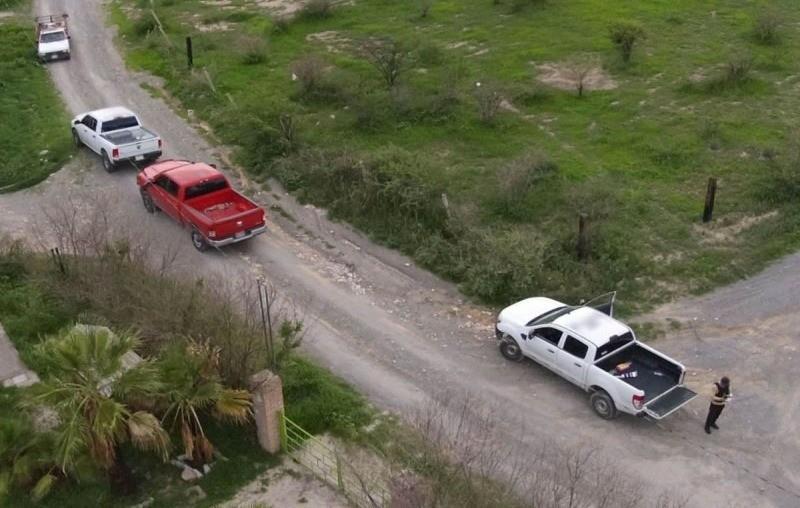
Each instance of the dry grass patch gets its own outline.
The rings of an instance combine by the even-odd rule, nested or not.
[[[598,65],[591,68],[584,74],[578,76],[570,63],[547,63],[535,65],[538,71],[537,80],[542,83],[555,88],[563,90],[573,91],[577,89],[580,81],[582,79],[584,91],[605,90],[610,90],[618,88],[618,83],[606,72]]]

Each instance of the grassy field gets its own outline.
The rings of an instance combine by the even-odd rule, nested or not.
[[[67,115],[44,67],[37,62],[32,23],[28,14],[30,2],[26,0],[1,0],[0,11],[14,7],[19,15],[0,18],[0,192],[7,192],[36,184],[61,167],[72,151],[69,132],[65,127],[68,123]]]
[[[601,0],[552,1],[420,1],[358,0],[328,9],[320,0],[291,20],[281,20],[252,1],[232,0],[225,8],[194,0],[154,2],[162,33],[149,10],[149,1],[117,0],[112,9],[132,66],[165,77],[167,90],[212,127],[225,143],[238,147],[238,161],[257,177],[275,176],[303,199],[328,207],[333,216],[353,223],[380,241],[410,254],[422,264],[455,281],[468,293],[494,303],[541,292],[570,300],[616,288],[630,312],[677,295],[700,291],[741,277],[800,245],[800,156],[795,128],[799,99],[800,5],[795,1],[689,0],[609,3]],[[387,37],[397,41],[403,69],[396,84],[389,88],[365,54]],[[629,19],[644,30],[626,64],[609,38],[609,25]],[[700,224],[707,178],[718,178],[718,196],[713,223]],[[576,255],[578,214],[589,216],[589,258],[580,262]],[[591,80],[605,86],[578,96],[575,75],[588,66]],[[185,36],[193,37],[195,69],[188,72],[183,48]]]

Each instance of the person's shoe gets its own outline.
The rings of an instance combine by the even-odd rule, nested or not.
[[[705,432],[708,434],[711,434],[711,430],[710,427],[706,426],[705,428]]]
[[[710,427],[716,430],[719,430],[719,427],[715,424],[711,424]]]

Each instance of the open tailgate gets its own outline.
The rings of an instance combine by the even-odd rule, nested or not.
[[[644,405],[644,410],[647,415],[654,419],[659,420],[673,413],[696,397],[697,393],[682,385],[677,385]]]

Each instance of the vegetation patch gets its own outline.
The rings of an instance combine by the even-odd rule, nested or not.
[[[114,9],[131,65],[164,77],[168,91],[213,128],[224,142],[237,148],[237,162],[261,179],[276,177],[302,199],[331,209],[333,217],[353,223],[377,240],[415,257],[422,265],[459,283],[466,293],[497,304],[540,293],[571,301],[615,288],[636,310],[687,292],[701,291],[759,269],[769,260],[800,246],[794,231],[800,212],[785,199],[761,199],[769,177],[792,180],[779,146],[790,137],[799,100],[794,88],[800,39],[788,26],[800,17],[800,5],[789,0],[771,2],[772,17],[734,0],[719,2],[712,14],[698,2],[649,3],[645,6],[592,0],[583,2],[504,1],[498,2],[339,2],[332,10],[319,1],[307,13],[273,22],[262,16],[240,17],[231,31],[207,33],[181,21],[213,13],[213,6],[193,0],[155,4],[172,44],[136,31],[137,15],[147,18],[134,0],[116,0]],[[777,209],[780,219],[755,224],[729,245],[696,243],[692,232],[701,217],[707,178],[719,179],[715,217],[758,216]],[[508,166],[533,152],[552,162],[558,171],[532,185]],[[578,215],[589,213],[590,252],[580,260],[577,255]],[[242,33],[268,43],[267,58],[243,56]],[[195,37],[195,72],[187,72],[181,44],[186,35]],[[280,131],[279,118],[292,116],[292,143]],[[765,150],[775,152],[771,160],[760,156]],[[133,9],[130,17],[122,15],[121,7]],[[705,120],[716,129],[697,128]]]
[[[68,128],[69,120],[45,68],[37,60],[32,26],[29,22],[17,21],[13,17],[0,21],[0,192],[8,192],[36,184],[61,167],[67,160],[72,150]],[[0,5],[0,10],[23,3],[5,0]]]

